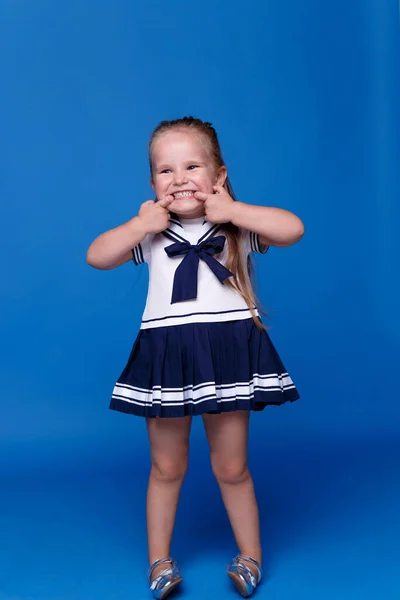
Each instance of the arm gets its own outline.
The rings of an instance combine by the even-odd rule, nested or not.
[[[87,251],[86,259],[88,264],[96,268],[105,270],[115,268],[125,263],[133,258],[132,249],[143,240],[148,234],[157,233],[166,229],[169,223],[169,215],[168,206],[174,199],[171,195],[157,202],[150,200],[142,204],[138,216],[133,218],[124,224],[103,233],[94,240]]]
[[[138,216],[119,226],[103,233],[94,240],[87,251],[86,259],[88,264],[93,267],[99,269],[113,269],[127,262],[132,259],[132,248],[141,242],[145,237],[147,233],[139,217]]]
[[[196,192],[195,197],[204,202],[206,218],[214,223],[230,222],[239,227],[258,234],[260,242],[267,246],[289,246],[299,241],[304,233],[304,226],[301,220],[294,214],[284,209],[247,204],[233,200],[223,186],[214,186],[215,194]]]
[[[235,225],[243,228],[258,234],[261,244],[268,246],[279,246],[283,247],[292,245],[298,242],[302,237],[304,233],[304,226],[301,220],[294,214],[284,209],[246,204],[239,202],[234,202],[232,208],[231,222]]]

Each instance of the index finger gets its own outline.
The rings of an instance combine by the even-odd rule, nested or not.
[[[195,198],[198,200],[206,202],[205,201],[212,195],[203,192],[197,191],[194,193]]]
[[[174,199],[175,198],[171,195],[168,195],[166,196],[160,200],[159,200],[157,204],[163,208],[167,208],[172,202]]]

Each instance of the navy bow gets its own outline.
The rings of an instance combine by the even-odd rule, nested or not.
[[[174,278],[171,304],[187,300],[194,299],[197,297],[197,277],[199,261],[201,259],[206,262],[221,283],[233,274],[230,271],[214,258],[213,255],[221,253],[224,247],[226,237],[221,235],[209,239],[199,244],[193,246],[188,242],[177,242],[165,248],[167,255],[171,258],[182,255],[184,255],[184,259],[176,269]]]

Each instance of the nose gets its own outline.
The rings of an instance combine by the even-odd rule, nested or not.
[[[186,171],[182,170],[176,170],[174,174],[174,184],[177,186],[184,185],[182,184],[188,183],[188,179]]]

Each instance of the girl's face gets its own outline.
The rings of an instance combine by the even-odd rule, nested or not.
[[[217,169],[205,145],[202,141],[201,134],[195,134],[180,130],[173,130],[162,134],[153,142],[151,150],[152,174],[152,185],[158,200],[170,194],[175,198],[167,209],[185,218],[196,218],[205,214],[203,202],[196,199],[193,195],[194,191],[199,191],[210,194],[214,192],[213,185],[223,185],[227,175],[225,166]]]

